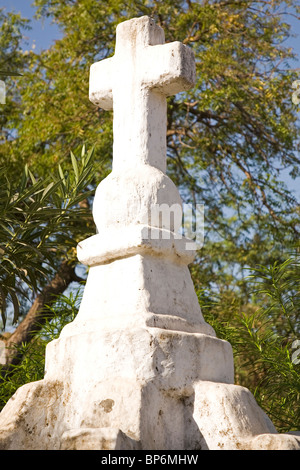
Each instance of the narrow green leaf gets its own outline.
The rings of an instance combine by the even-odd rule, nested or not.
[[[73,153],[72,151],[70,152],[71,156],[72,165],[74,170],[75,176],[76,181],[78,181],[79,177],[78,165],[77,164],[76,158]]]
[[[58,166],[59,173],[61,180],[65,182],[65,179],[63,171],[60,164]]]
[[[6,296],[4,290],[0,285],[0,291],[1,301],[0,306],[1,312],[1,316],[3,324],[3,328],[5,328],[6,322]]]
[[[13,323],[14,325],[17,321],[19,317],[20,310],[19,306],[19,302],[18,298],[15,293],[16,292],[11,291],[10,294],[12,301],[14,309],[13,319]]]
[[[34,176],[32,172],[29,170],[28,171],[29,175],[31,179],[33,185],[34,185],[38,182],[37,181]]]
[[[86,168],[89,164],[93,156],[94,152],[94,147],[93,147],[88,151],[87,156],[85,160],[85,166]]]

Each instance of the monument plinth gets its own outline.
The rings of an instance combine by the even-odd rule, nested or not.
[[[181,200],[178,190],[166,174],[166,97],[192,87],[195,81],[195,66],[192,50],[178,42],[164,44],[164,31],[149,16],[122,22],[117,28],[115,56],[92,65],[90,76],[90,99],[101,108],[114,110],[113,124],[114,136],[112,172],[97,188],[92,210],[98,233],[78,245],[78,259],[90,267],[82,302],[76,319],[62,330],[60,337],[47,345],[45,379],[21,387],[0,414],[0,449],[86,449],[109,450],[134,449],[189,450],[214,449],[300,448],[299,438],[289,435],[279,435],[271,422],[259,407],[249,391],[233,384],[233,358],[230,344],[217,338],[213,329],[204,321],[188,268],[195,254],[190,249],[190,241],[180,236],[181,218]],[[166,218],[159,215],[160,208],[168,209]]]

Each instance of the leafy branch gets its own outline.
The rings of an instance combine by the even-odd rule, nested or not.
[[[17,321],[20,311],[20,297],[27,295],[28,287],[35,295],[42,288],[56,269],[60,259],[66,256],[67,250],[74,249],[78,241],[78,237],[82,237],[85,230],[89,230],[91,216],[89,211],[81,203],[91,195],[91,189],[88,189],[93,179],[93,149],[86,151],[83,146],[80,159],[71,154],[73,172],[65,173],[59,164],[57,173],[46,180],[36,179],[27,166],[24,169],[20,182],[16,183],[10,180],[4,169],[0,169],[0,177],[2,181],[0,189],[0,303],[2,320],[5,327],[6,322],[7,304],[12,304],[14,313],[13,322]]]

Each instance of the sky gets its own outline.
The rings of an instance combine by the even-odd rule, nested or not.
[[[37,50],[46,48],[57,39],[61,38],[61,34],[56,24],[51,24],[51,20],[47,19],[41,20],[34,20],[33,17],[36,9],[32,6],[33,0],[0,0],[0,7],[4,7],[8,11],[14,10],[21,13],[23,17],[28,18],[32,20],[32,30],[26,33],[30,41],[35,41]],[[296,20],[289,18],[289,22],[291,23],[293,32],[298,35],[298,38],[290,39],[289,43],[300,57],[300,34],[299,25]],[[300,67],[300,58],[294,67]]]
[[[8,11],[14,11],[17,13],[21,13],[22,17],[27,18],[31,20],[31,30],[25,32],[24,44],[24,48],[31,49],[33,44],[35,44],[35,51],[40,53],[40,50],[48,48],[55,40],[59,39],[62,35],[58,27],[46,18],[40,20],[36,20],[33,18],[36,9],[31,6],[34,0],[0,0],[0,7],[4,7]]]
[[[8,11],[20,12],[23,17],[31,20],[31,30],[26,32],[26,38],[24,38],[24,49],[30,49],[34,47],[35,51],[38,52],[49,47],[53,43],[62,36],[62,34],[57,26],[48,19],[46,18],[39,20],[34,19],[35,9],[32,5],[33,0],[0,0],[0,7],[4,7]],[[293,48],[298,57],[298,59],[291,64],[294,69],[299,69],[299,80],[300,78],[300,22],[290,17],[286,20],[291,24],[292,29],[292,33],[296,37],[290,37],[286,45]],[[288,181],[289,187],[296,191],[300,199],[300,185],[299,180],[297,181],[290,180],[286,171],[283,178]],[[291,87],[291,97],[293,92]]]

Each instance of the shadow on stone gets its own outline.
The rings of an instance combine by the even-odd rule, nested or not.
[[[79,429],[68,431],[63,434],[61,442],[61,450],[140,450],[140,443],[128,436],[119,429],[115,428],[83,428]]]
[[[172,389],[162,390],[160,382],[156,379],[146,385],[143,389],[142,393],[140,423],[142,448],[145,450],[207,450],[208,448],[205,440],[193,416],[194,412],[195,393],[192,387],[188,387],[184,389]],[[147,448],[144,446],[147,442]]]

